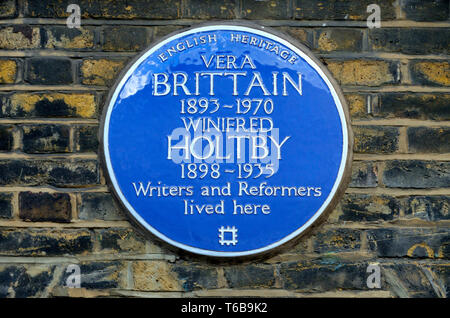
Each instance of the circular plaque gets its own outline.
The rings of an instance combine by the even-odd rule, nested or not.
[[[107,174],[114,192],[134,220],[159,238],[179,248],[198,254],[225,257],[243,256],[266,252],[299,236],[336,203],[337,198],[344,190],[351,159],[351,133],[344,99],[339,89],[327,71],[306,47],[262,27],[222,23],[196,27],[170,35],[149,48],[130,64],[111,91],[104,111],[102,131],[102,147]]]

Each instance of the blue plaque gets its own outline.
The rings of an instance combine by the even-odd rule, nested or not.
[[[266,252],[284,244],[303,233],[326,211],[330,210],[345,187],[350,164],[352,138],[344,99],[339,89],[327,71],[306,47],[262,27],[222,23],[196,27],[168,36],[145,51],[125,70],[110,94],[104,112],[102,134],[102,147],[106,169],[113,190],[133,219],[159,238],[179,248],[198,254],[223,257],[243,256]]]

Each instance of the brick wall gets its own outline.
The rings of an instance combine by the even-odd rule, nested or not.
[[[276,1],[228,0],[221,1],[169,0],[90,1],[86,0],[2,0],[0,8],[0,297],[107,296],[324,296],[437,297],[448,296],[450,291],[450,77],[449,54],[450,29],[448,0],[366,0],[350,1],[280,0]],[[125,214],[113,200],[99,163],[97,129],[104,101],[119,71],[138,53],[160,37],[198,22],[218,19],[248,19],[288,34],[310,47],[329,69],[341,85],[349,105],[355,137],[352,180],[342,200],[327,220],[293,247],[268,258],[237,263],[216,262],[172,252],[167,245],[140,234],[127,220]],[[80,30],[66,28],[66,9],[69,3],[80,4],[82,17]],[[379,3],[383,21],[380,29],[366,28],[367,4]],[[66,289],[66,267],[77,263],[81,269],[81,289]],[[368,264],[378,264],[381,269],[381,289],[369,289],[366,283]]]

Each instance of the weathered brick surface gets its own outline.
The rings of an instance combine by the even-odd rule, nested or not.
[[[439,153],[446,153],[450,152],[450,128],[445,127],[441,128],[415,127],[409,127],[407,132],[409,151],[412,152]]]
[[[75,151],[82,152],[97,152],[99,147],[98,126],[77,126],[75,133],[76,147]]]
[[[187,0],[185,5],[185,9],[183,13],[183,18],[196,19],[231,19],[236,18],[236,11],[238,10],[239,6],[237,2],[232,0],[217,1],[209,0]]]
[[[0,298],[10,298],[17,297],[15,298],[38,297],[45,297],[45,289],[51,284],[56,266],[52,265],[24,265],[0,264]]]
[[[450,46],[450,29],[438,29],[426,28],[422,29],[418,28],[413,29],[411,28],[398,29],[384,28],[377,28],[369,30],[369,47],[374,51],[395,52],[399,52],[407,54],[448,54]]]
[[[80,254],[92,251],[93,242],[92,244],[91,233],[87,230],[50,230],[44,229],[40,230],[22,229],[8,229],[0,228],[0,255],[23,256],[41,256],[64,255],[73,255]]]
[[[23,192],[19,194],[19,214],[20,218],[26,221],[31,221],[36,222],[40,221],[61,222],[70,222],[71,218],[71,204],[69,195],[62,193],[41,193]]]
[[[125,263],[115,261],[113,262],[84,262],[78,265],[80,269],[80,288],[93,289],[99,290],[123,287],[124,283],[124,271]],[[67,281],[72,273],[69,271],[64,271],[59,282],[59,286],[67,286]]]
[[[108,193],[81,193],[81,202],[78,208],[78,215],[79,219],[86,220],[100,220],[111,221],[124,220],[125,218],[119,206],[114,200],[112,194]]]
[[[369,116],[367,112],[367,96],[360,94],[346,93],[348,94],[344,94],[349,110],[349,113],[352,120],[357,119],[364,119],[368,117]]]
[[[367,12],[367,6],[375,2],[369,0],[356,1],[334,0],[326,1],[326,2],[310,0],[294,0],[294,13],[296,19],[305,20],[366,20],[369,15]],[[376,2],[380,6],[381,16],[382,20],[390,20],[396,17],[394,4],[394,0],[385,0]]]
[[[313,248],[314,252],[321,253],[333,253],[353,251],[359,250],[361,246],[361,230],[345,229],[332,229],[334,230],[326,229],[328,230],[323,230],[314,235],[314,244]]]
[[[13,126],[7,125],[0,125],[0,151],[11,151],[13,146]]]
[[[118,27],[114,26],[104,28],[102,49],[106,51],[112,51],[131,52],[143,50],[150,43],[151,37],[151,30],[144,27],[134,27],[122,26]]]
[[[434,120],[450,120],[450,94],[442,93],[382,93],[380,96],[379,106],[374,108],[374,116],[380,118],[398,118]]]
[[[0,49],[14,50],[27,49],[33,49],[40,48],[41,44],[41,32],[40,28],[23,25],[17,25],[10,27],[0,27]]]
[[[72,65],[71,61],[69,59],[53,58],[32,58],[27,61],[26,81],[32,84],[41,84],[56,85],[69,84],[73,82]]]
[[[325,260],[322,262],[311,262],[303,261],[297,262],[287,262],[280,265],[280,275],[284,278],[283,283],[283,287],[288,290],[305,291],[324,291],[335,290],[339,288],[354,290],[367,290],[366,279],[366,272],[367,264],[363,263],[343,263],[337,260]]]
[[[449,251],[450,238],[448,228],[436,229],[422,228],[424,229],[408,228],[387,228],[383,229],[368,230],[368,239],[369,249],[381,257],[399,257],[422,258],[449,258]]]
[[[17,16],[16,0],[5,0],[0,3],[0,18],[12,18]]]
[[[181,4],[181,0],[164,0],[160,1],[146,0],[137,0],[127,1],[123,0],[113,1],[103,0],[94,2],[87,0],[82,0],[77,2],[83,10],[82,15],[83,18],[129,19],[174,19],[180,17]],[[26,15],[30,17],[50,18],[61,17],[68,17],[70,13],[66,13],[67,6],[72,3],[71,0],[52,0],[43,2],[29,1]]]
[[[386,61],[376,60],[329,60],[326,61],[328,69],[330,70],[336,80],[342,85],[371,86],[378,86],[384,84],[393,84],[398,82],[397,67],[395,63],[390,63]]]
[[[408,196],[401,199],[402,204],[406,218],[415,218],[422,219],[428,221],[450,220],[450,196]]]
[[[278,0],[260,1],[254,0],[243,1],[242,12],[242,17],[249,19],[290,19],[290,12],[288,8],[288,1]]]
[[[350,187],[356,187],[367,188],[376,187],[378,183],[378,173],[376,164],[373,162],[354,162],[352,166],[352,171],[351,176]]]
[[[357,52],[362,50],[363,36],[363,31],[356,29],[344,29],[334,28],[330,30],[328,29],[323,29],[316,31],[316,35],[315,43],[317,43],[317,49],[324,52],[343,51],[350,51]]]
[[[12,206],[13,194],[11,193],[0,193],[0,218],[8,219],[12,217],[13,210]]]
[[[449,4],[448,0],[431,0],[427,1],[415,0],[406,0],[401,2],[401,7],[406,19],[417,21],[443,21],[448,20],[449,16]]]
[[[383,182],[387,187],[398,188],[432,188],[447,187],[450,183],[450,162],[429,161],[411,160],[410,161],[404,160],[394,160],[386,163],[386,166],[383,175]]]
[[[399,139],[399,134],[398,129],[394,127],[366,126],[353,126],[354,138],[354,152],[359,153],[391,153],[396,152],[398,148]]]
[[[374,222],[392,220],[398,217],[401,206],[399,200],[395,197],[383,195],[353,194],[346,194],[341,202],[341,211],[338,212],[338,220],[341,221],[364,222]]]
[[[132,267],[134,288],[141,291],[190,291],[198,289],[210,289],[217,288],[217,272],[215,267],[199,264],[172,264],[162,261],[137,261],[132,263]]]
[[[411,75],[413,83],[421,85],[444,86],[450,86],[450,65],[448,61],[422,61],[418,60],[411,63]]]
[[[70,49],[74,50],[87,49],[94,49],[96,40],[96,35],[94,29],[89,27],[75,28],[68,28],[64,26],[52,26],[44,29],[43,36],[43,47],[49,49]]]
[[[125,61],[123,60],[94,59],[83,60],[81,67],[81,73],[82,83],[88,85],[104,85],[111,86],[119,72],[122,70],[125,65]]]
[[[62,153],[70,151],[70,127],[63,125],[35,125],[31,126],[22,126],[23,136],[23,151],[27,153]]]
[[[93,118],[97,116],[98,108],[95,95],[91,93],[56,93],[51,92],[47,93],[16,93],[2,95],[0,101],[0,117],[7,118],[35,118],[70,117]]]
[[[0,60],[0,84],[11,84],[15,82],[17,75],[17,67],[18,69],[17,62],[14,60]]]
[[[166,296],[281,295],[299,296],[297,294],[336,296],[449,297],[450,247],[448,225],[450,219],[449,128],[450,115],[449,66],[449,0],[316,1],[312,0],[225,1],[175,0],[121,0],[77,1],[81,9],[81,28],[68,28],[65,24],[69,0],[29,1],[4,0],[0,5],[0,90],[0,297],[84,297],[134,295]],[[311,49],[342,87],[352,122],[354,159],[348,189],[321,225],[314,228],[293,245],[273,255],[239,262],[215,261],[179,253],[153,237],[142,234],[129,219],[110,191],[103,169],[99,144],[100,116],[110,89],[129,61],[155,41],[200,21],[209,22],[226,19],[243,19],[269,26]],[[382,28],[366,28],[367,6],[373,3],[381,7]],[[381,289],[371,289],[367,286],[368,264],[377,264],[381,270]],[[81,272],[81,288],[68,288],[66,284],[70,274],[66,269],[69,264],[79,264]]]
[[[275,274],[276,270],[273,265],[254,265],[253,264],[244,266],[240,265],[232,266],[224,268],[224,273],[228,286],[232,288],[250,289],[257,288],[273,288],[275,284],[276,279]]]
[[[94,185],[99,183],[99,169],[97,160],[85,160],[81,159],[69,160],[52,160],[48,159],[44,160],[8,160],[2,159],[0,162],[0,185],[48,185],[64,187]]]
[[[131,229],[115,228],[110,228],[108,229],[95,230],[95,239],[99,242],[100,248],[103,253],[116,253],[120,252],[133,253],[145,253],[145,242],[141,236],[137,233]]]

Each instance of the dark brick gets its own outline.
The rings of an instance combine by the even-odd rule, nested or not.
[[[165,25],[163,26],[158,26],[153,28],[153,37],[156,41],[157,40],[169,34],[177,31],[183,29],[183,26],[175,25]]]
[[[26,65],[26,74],[25,79],[28,83],[32,84],[55,85],[69,84],[73,83],[72,64],[69,59],[53,58],[43,58],[39,57],[37,58],[32,58],[27,60]]]
[[[448,54],[450,43],[450,28],[444,28],[435,29],[429,28],[423,29],[417,28],[376,28],[368,31],[369,37],[369,47],[374,51],[397,52],[408,54]]]
[[[407,196],[409,197],[402,198],[401,201],[405,214],[405,218],[417,218],[422,219],[427,221],[431,221],[450,220],[450,197],[446,196]]]
[[[414,84],[420,85],[441,86],[450,86],[450,63],[447,61],[438,61],[421,60],[410,62],[410,72],[413,85]]]
[[[277,27],[273,29],[275,29],[292,37],[293,39],[298,41],[305,45],[310,49],[312,49],[312,44],[314,41],[313,37],[313,32],[310,30],[306,28],[294,27]]]
[[[241,266],[243,265],[226,267],[225,266],[224,271],[225,277],[227,281],[230,288],[270,288],[274,286],[275,282],[275,267],[268,265],[253,265],[247,264],[249,265]]]
[[[383,281],[394,296],[402,298],[421,297],[429,298],[434,297],[441,297],[445,296],[445,288],[439,292],[439,287],[441,287],[442,282],[435,273],[430,270],[428,266],[420,264],[398,263],[394,264],[382,264],[381,276]],[[436,289],[437,285],[441,285]]]
[[[425,270],[427,270],[434,274],[434,277],[438,277],[436,281],[439,287],[438,291],[436,292],[440,297],[444,298],[444,297],[448,298],[450,295],[450,268],[449,264],[434,264],[436,265],[424,266]]]
[[[71,218],[71,206],[69,194],[59,193],[41,193],[23,192],[19,194],[19,214],[20,218],[26,221],[31,221],[35,222],[39,221],[60,222],[70,222]]]
[[[95,160],[85,160],[79,159],[70,161],[56,160],[0,160],[0,185],[38,185],[69,186],[78,186],[95,185],[99,184],[99,177],[98,162]]]
[[[441,128],[415,127],[411,127],[407,129],[408,146],[408,150],[411,152],[440,153],[446,153],[450,152],[450,128],[443,127]]]
[[[126,219],[110,193],[81,193],[81,203],[79,206],[78,218],[85,220],[93,220],[98,219],[108,221],[113,221],[124,220]]]
[[[304,20],[366,20],[371,13],[367,13],[367,6],[370,4],[375,3],[380,6],[381,20],[391,20],[396,18],[395,9],[395,0],[383,0],[375,2],[371,0],[350,1],[342,0],[330,0],[326,1],[306,0],[294,0],[294,15],[295,19]]]
[[[70,152],[69,146],[70,142],[70,127],[61,125],[35,125],[31,126],[23,126],[23,151],[27,153],[65,153]]]
[[[0,265],[0,298],[8,298],[13,297],[17,298],[38,297],[44,297],[44,291],[50,284],[53,278],[55,266],[43,265]]]
[[[406,118],[428,120],[426,119],[437,120],[450,120],[450,94],[428,93],[424,94],[420,93],[385,93],[380,95],[380,102],[378,106],[374,108],[374,116],[380,118]]]
[[[13,194],[11,193],[0,193],[0,218],[5,218],[7,219],[12,218],[12,204]]]
[[[341,252],[356,251],[360,249],[361,245],[361,231],[357,230],[349,229],[333,229],[329,230],[323,230],[315,235],[313,240],[314,244],[313,246],[314,252],[319,253],[336,253]]]
[[[371,162],[352,162],[352,168],[351,181],[349,186],[352,187],[363,188],[367,188],[376,187],[378,183],[378,178],[377,176],[378,172],[375,163]]]
[[[109,253],[113,252],[114,253],[120,252],[123,253],[145,253],[145,240],[138,234],[134,230],[130,229],[122,228],[109,228],[95,231],[96,240],[100,243],[100,247],[102,251]]]
[[[316,46],[315,48],[322,52],[341,51],[349,51],[356,52],[362,50],[363,31],[356,29],[332,28],[334,29],[320,29],[316,31],[316,41],[315,39]]]
[[[78,264],[80,268],[80,288],[93,289],[99,290],[103,289],[116,288],[120,286],[120,281],[122,278],[123,264],[119,262],[83,262],[85,263]],[[69,276],[73,274],[73,271],[68,271],[64,270],[63,274],[60,281],[60,286],[66,287]]]
[[[208,0],[187,0],[184,6],[185,10],[183,14],[183,18],[200,19],[231,19],[236,18],[236,13],[238,5],[235,0],[224,0],[220,1]]]
[[[6,229],[0,229],[0,255],[21,256],[37,256],[70,255],[79,254],[92,251],[92,243],[90,231],[85,230],[71,230],[67,229],[59,230],[41,230],[19,229],[12,230]]]
[[[402,0],[401,3],[402,11],[404,12],[406,19],[416,21],[446,21],[449,17],[449,0],[429,0],[425,1],[421,0]]]
[[[241,14],[243,18],[250,19],[291,19],[291,13],[289,9],[288,2],[284,0],[271,0],[265,1],[251,0],[242,2],[242,10]]]
[[[76,130],[75,137],[77,142],[76,145],[76,150],[80,152],[97,152],[99,147],[98,134],[98,126],[79,126]]]
[[[415,160],[406,161],[398,160],[394,160],[392,161],[388,161],[384,170],[383,177],[383,182],[387,187],[410,188],[431,188],[448,187],[450,183],[450,162],[423,161]]]
[[[0,2],[0,18],[13,18],[17,16],[16,1],[17,0],[2,0],[4,1]]]
[[[290,290],[294,290],[312,292],[332,291],[344,289],[357,290],[368,290],[366,281],[368,274],[366,273],[367,267],[367,263],[344,263],[340,260],[326,259],[322,261],[312,262],[302,262],[282,263],[280,266],[280,275],[283,281],[283,288]]]
[[[138,51],[143,50],[146,46],[150,44],[151,37],[150,30],[143,27],[134,27],[122,26],[118,27],[114,26],[105,27],[103,35],[103,50],[108,51]]]
[[[343,199],[341,201],[341,206],[342,212],[339,216],[340,221],[368,222],[392,220],[399,216],[400,204],[399,200],[393,197],[382,195],[382,196],[365,194],[345,194]]]
[[[397,151],[398,147],[398,139],[399,135],[398,128],[393,127],[375,126],[353,126],[354,140],[354,152],[359,153],[370,153],[374,154],[381,153],[392,153]]]
[[[215,267],[200,265],[202,264],[182,263],[175,263],[171,269],[176,275],[178,280],[181,284],[184,291],[190,291],[202,289],[214,289],[218,287],[217,271]]]
[[[12,134],[13,130],[13,126],[5,125],[0,125],[0,151],[11,151],[13,146],[13,136]]]
[[[60,117],[93,118],[97,116],[97,110],[98,108],[95,95],[88,93],[15,93],[10,95],[4,95],[0,97],[0,117],[11,118],[27,118],[44,117],[42,118]]]
[[[448,258],[450,254],[448,247],[450,244],[450,232],[448,228],[387,228],[383,229],[376,229],[368,230],[367,234],[369,249],[379,257],[400,257],[423,258]]]
[[[86,0],[80,0],[76,2],[80,5],[82,18],[122,19],[175,19],[180,17],[181,0],[162,0],[158,1],[150,0],[117,0],[113,1],[105,0],[94,1]],[[67,6],[74,2],[71,0],[48,0],[44,2],[38,1],[29,1],[26,16],[31,17],[47,18],[68,17],[70,13],[66,13]]]

